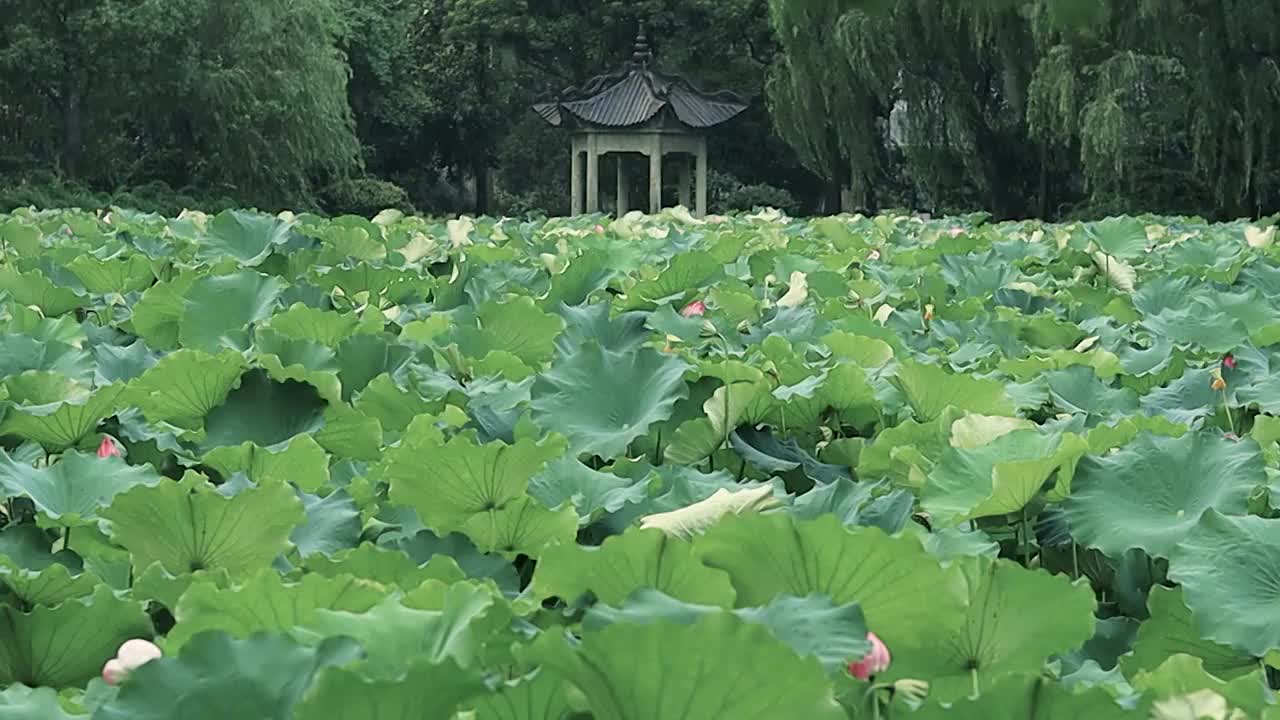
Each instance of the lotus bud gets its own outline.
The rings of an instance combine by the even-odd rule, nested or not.
[[[104,666],[101,676],[108,685],[119,685],[130,673],[148,662],[162,657],[162,652],[159,647],[150,641],[139,639],[131,639],[120,646],[116,657],[108,661]]]
[[[699,317],[705,314],[707,309],[705,303],[700,300],[695,300],[684,307],[680,312],[681,316],[686,318]]]
[[[97,450],[97,457],[103,459],[113,457],[121,457],[122,454],[119,448],[110,436],[104,436]]]
[[[866,637],[873,647],[862,659],[848,664],[848,671],[855,677],[862,680],[867,680],[871,677],[888,669],[891,661],[891,655],[886,645],[873,633],[869,632]]]
[[[1237,362],[1232,353],[1227,353],[1224,357],[1222,361],[1222,365],[1227,369],[1232,370],[1237,367]]]

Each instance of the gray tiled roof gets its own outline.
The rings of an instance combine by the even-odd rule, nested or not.
[[[684,78],[659,72],[651,68],[652,56],[642,38],[637,41],[637,51],[631,63],[619,70],[594,77],[579,86],[567,89],[554,100],[534,105],[533,109],[550,124],[561,127],[567,119],[574,124],[612,128],[624,128],[644,124],[665,111],[669,112],[681,123],[693,129],[708,129],[731,119],[746,110],[748,103],[742,97],[730,92],[707,93],[700,91]]]

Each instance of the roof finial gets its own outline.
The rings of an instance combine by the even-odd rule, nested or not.
[[[654,55],[648,41],[645,22],[641,21],[639,25],[638,33],[635,42],[632,58],[632,64],[637,67],[646,68],[654,61]]]

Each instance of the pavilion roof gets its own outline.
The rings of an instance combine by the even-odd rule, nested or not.
[[[729,91],[707,92],[700,90],[682,76],[661,72],[654,68],[654,57],[642,27],[631,60],[621,68],[592,78],[577,86],[565,89],[555,99],[534,105],[533,109],[552,126],[575,125],[619,129],[644,125],[665,112],[689,128],[703,130],[724,123],[747,109],[749,103],[740,96]]]

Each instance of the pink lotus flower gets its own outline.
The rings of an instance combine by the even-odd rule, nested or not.
[[[955,237],[965,232],[963,228],[958,227],[954,227],[949,230],[950,237]]]
[[[97,450],[97,458],[121,457],[122,454],[119,448],[110,436],[104,436]]]
[[[1237,361],[1231,353],[1227,353],[1222,360],[1222,365],[1226,368],[1231,370],[1235,369],[1237,365]]]
[[[603,234],[605,231],[604,227],[600,224],[596,224],[594,227],[594,232],[597,234]]]
[[[107,684],[114,686],[119,684],[134,670],[150,661],[162,657],[162,652],[159,647],[150,641],[139,639],[131,639],[122,644],[117,652],[117,656],[105,664],[102,671],[102,677]]]
[[[876,249],[872,249],[870,253],[868,254],[867,259],[873,261],[879,260],[881,256],[880,252]]]
[[[704,315],[707,309],[705,303],[700,300],[695,300],[683,308],[680,313],[685,318],[699,317]]]
[[[891,661],[891,655],[886,645],[873,633],[868,632],[867,638],[872,644],[871,651],[860,660],[848,664],[848,671],[855,677],[862,680],[867,680],[871,677],[886,670],[889,666]]]

